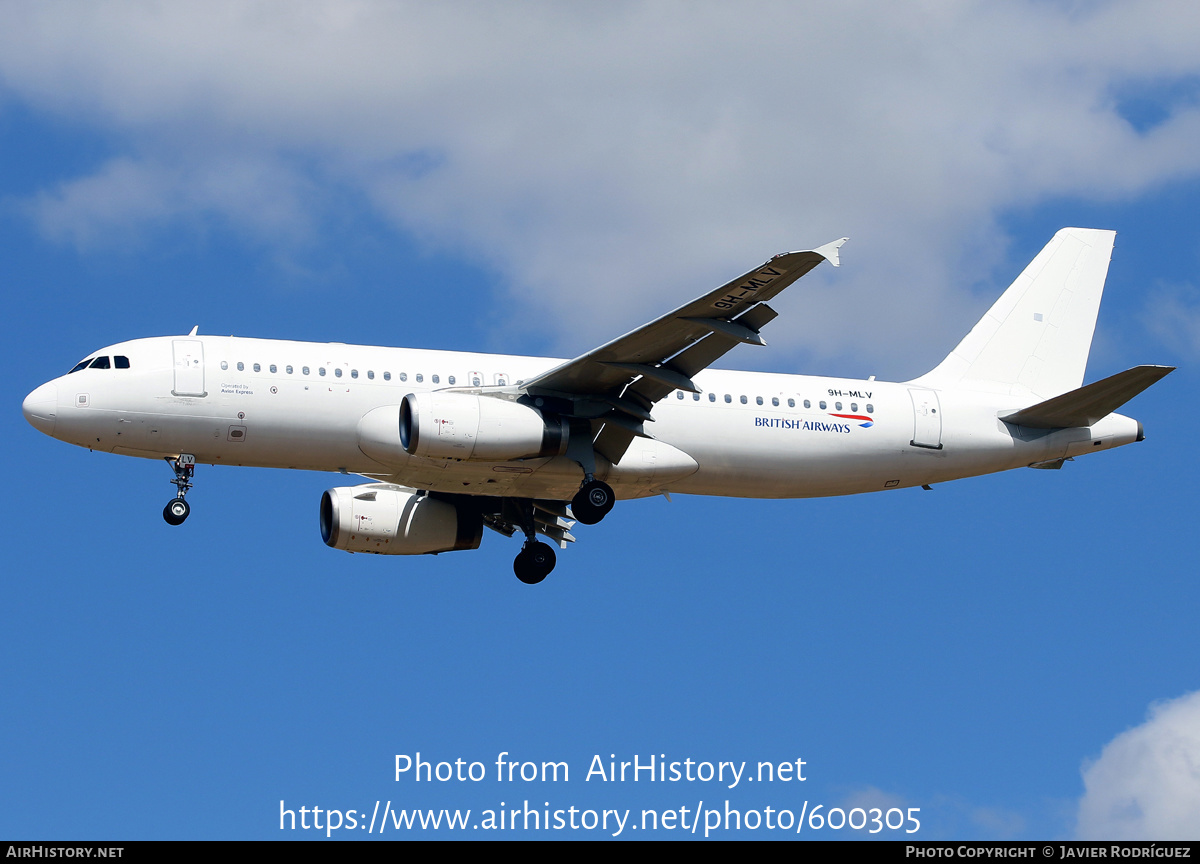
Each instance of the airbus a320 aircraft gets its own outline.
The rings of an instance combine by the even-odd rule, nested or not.
[[[575,522],[597,524],[619,500],[677,493],[765,498],[833,496],[919,486],[1019,467],[1058,468],[1071,458],[1144,439],[1141,423],[1113,412],[1174,368],[1142,365],[1081,387],[1115,232],[1069,228],[1060,230],[946,359],[922,377],[903,383],[714,370],[707,367],[738,344],[764,345],[760,330],[778,315],[766,302],[827,259],[836,268],[842,239],[810,251],[786,253],[667,315],[568,362],[543,358],[196,335],[137,339],[100,349],[23,400],[29,423],[50,436],[90,449],[168,461],[178,492],[162,513],[171,526],[185,521],[195,466],[202,463],[306,469],[362,475],[374,482],[328,489],[320,501],[320,531],[326,545],[347,551],[405,555],[476,549],[485,528],[526,538],[513,569],[524,583],[540,583],[555,566],[555,549],[536,534],[565,549]]]

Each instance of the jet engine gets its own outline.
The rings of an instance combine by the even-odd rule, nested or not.
[[[320,527],[322,538],[328,546],[346,551],[401,555],[425,554],[479,548],[482,536],[483,524],[481,515],[418,491],[388,484],[367,484],[363,486],[330,488],[323,494],[320,509]]]
[[[498,398],[459,393],[426,392],[405,395],[400,408],[399,427],[401,445],[409,455],[458,460],[495,461],[563,455],[566,451],[569,435],[569,423],[562,418],[545,416],[536,409],[524,404]]]

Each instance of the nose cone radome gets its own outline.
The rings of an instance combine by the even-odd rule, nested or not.
[[[53,383],[46,383],[34,390],[25,398],[22,408],[26,420],[37,429],[48,435],[53,436],[54,432],[56,415],[58,410],[57,393],[57,386]]]

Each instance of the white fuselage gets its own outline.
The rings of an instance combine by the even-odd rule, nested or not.
[[[128,368],[84,368],[48,382],[26,398],[25,412],[35,426],[56,438],[91,449],[149,458],[194,454],[196,462],[346,472],[439,492],[570,500],[580,485],[581,466],[563,456],[492,463],[411,457],[400,444],[396,418],[404,395],[447,388],[516,385],[562,362],[545,358],[212,336],[139,338],[88,355],[128,358]],[[615,466],[602,459],[596,473],[623,499],[670,492],[761,498],[811,497],[849,494],[935,483],[1080,455],[1139,440],[1137,421],[1114,413],[1089,428],[1034,430],[1011,426],[997,417],[1035,402],[1028,397],[900,383],[707,369],[693,378],[701,393],[673,392],[652,408],[654,419]]]

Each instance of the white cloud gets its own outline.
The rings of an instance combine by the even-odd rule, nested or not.
[[[107,162],[94,174],[66,182],[52,190],[43,190],[24,204],[45,235],[88,249],[103,244],[125,245],[140,238],[141,231],[166,219],[198,219],[218,213],[234,226],[266,242],[291,244],[311,235],[310,208],[302,201],[312,184],[277,162],[241,158],[235,155],[220,162],[202,162],[182,166],[120,158]]]
[[[1189,359],[1200,357],[1200,291],[1189,285],[1161,286],[1149,299],[1143,321],[1148,330],[1170,349]]]
[[[555,331],[574,330],[574,349],[602,340],[755,265],[772,253],[851,235],[840,273],[816,272],[781,305],[795,312],[767,334],[774,345],[803,345],[823,356],[854,350],[869,359],[883,358],[926,333],[902,372],[915,374],[944,354],[982,306],[961,289],[1002,259],[1006,248],[994,225],[1000,213],[1058,196],[1125,197],[1200,171],[1200,107],[1187,101],[1171,106],[1162,123],[1140,132],[1121,117],[1116,93],[1200,73],[1200,37],[1187,4],[838,4],[756,3],[471,4],[291,3],[8,5],[0,13],[0,80],[11,97],[117,134],[127,152],[32,199],[39,223],[50,236],[92,243],[155,220],[219,214],[260,238],[288,243],[325,214],[331,186],[351,189],[402,230],[496,268],[510,288],[512,313]],[[230,163],[242,168],[246,182],[213,186]],[[122,171],[136,179],[127,189],[115,181]]]
[[[1105,747],[1097,760],[1083,765],[1085,793],[1079,803],[1077,833],[1079,839],[1126,840],[1200,840],[1200,695],[1198,691],[1173,700],[1152,705],[1146,722],[1119,735]]]
[[[906,822],[909,804],[902,796],[886,792],[874,786],[866,786],[848,791],[836,805],[846,814],[846,826],[826,833],[825,839],[843,839],[847,836],[852,836],[856,839],[895,839],[896,830],[889,828],[885,821],[890,816],[891,825],[901,824],[903,829],[911,829],[913,823]],[[860,822],[864,820],[864,828],[852,828]],[[864,815],[856,813],[851,813],[855,810],[862,810]],[[838,822],[842,821],[842,817],[837,816]]]

